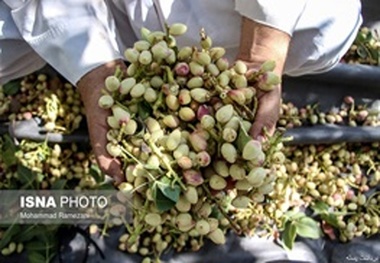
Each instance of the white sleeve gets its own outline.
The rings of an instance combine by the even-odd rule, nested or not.
[[[76,84],[83,75],[100,65],[105,63],[123,57],[117,47],[113,20],[108,11],[104,1],[81,0],[57,0],[53,1],[49,0],[4,0],[12,10],[11,15],[22,37],[39,55],[42,58],[73,84]]]
[[[243,16],[255,21],[275,28],[285,32],[291,36],[298,21],[305,7],[307,0],[235,0],[235,10]]]
[[[0,85],[4,84],[11,80],[27,75],[41,68],[46,64],[34,51],[23,39],[13,21],[10,8],[1,0],[0,1]]]

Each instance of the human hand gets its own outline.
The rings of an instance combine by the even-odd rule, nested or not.
[[[261,90],[257,85],[256,89],[257,101],[258,103],[255,116],[254,121],[249,132],[252,138],[262,141],[266,139],[266,137],[273,135],[275,131],[277,122],[279,118],[280,109],[281,103],[281,83],[275,85],[271,85],[266,81],[275,81],[275,83],[278,83],[278,79],[271,80],[263,78],[258,81],[263,81],[262,84],[265,88],[265,90]],[[246,74],[248,79],[252,74],[258,74],[256,73],[263,70],[255,63],[243,61],[249,69]]]
[[[250,134],[252,137],[261,141],[268,135],[269,136],[273,135],[275,131],[277,122],[279,118],[280,107],[281,103],[281,86],[279,85],[273,88],[273,90],[269,91],[263,91],[257,90],[258,100],[258,106],[255,118],[250,130]]]
[[[242,20],[241,35],[239,52],[237,58],[238,59],[244,61],[249,69],[247,74],[248,76],[250,71],[257,71],[263,63],[269,60],[275,61],[276,65],[274,69],[274,73],[281,77],[283,70],[291,37],[286,33],[272,27],[262,24],[256,22],[247,18],[243,17]],[[257,90],[258,94],[258,107],[254,122],[250,131],[251,136],[256,139],[264,139],[265,135],[271,136],[274,133],[279,116],[281,100],[281,85],[277,85],[272,91],[265,91]],[[267,133],[263,133],[265,128]]]
[[[106,77],[114,74],[117,67],[119,66],[123,72],[126,67],[122,60],[116,60],[118,61],[113,61],[98,67],[94,69],[82,77],[82,78],[77,84],[78,89],[85,107],[86,116],[91,146],[95,155],[98,164],[101,170],[113,178],[115,186],[126,180],[121,169],[121,165],[119,160],[109,155],[106,149],[107,140],[106,135],[108,131],[107,117],[110,115],[110,110],[103,109],[98,106],[98,101],[102,94],[101,90],[103,89]]]

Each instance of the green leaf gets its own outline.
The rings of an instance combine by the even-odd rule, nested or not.
[[[351,214],[353,214],[353,212],[336,211],[333,211],[328,213],[335,216],[345,216]]]
[[[367,58],[369,54],[368,55],[368,50],[363,46],[365,45],[360,45],[357,47],[357,51],[356,51],[359,57],[363,58],[363,59]]]
[[[152,189],[152,193],[157,209],[162,212],[167,211],[174,207],[179,198],[180,192],[180,188],[178,185],[174,185],[172,188],[172,184],[169,178],[165,177],[160,180],[161,181],[156,181],[153,185]]]
[[[22,183],[27,187],[31,185],[36,179],[36,174],[26,167],[20,164],[17,167],[17,174],[18,178],[20,181]]]
[[[16,236],[14,237],[15,241],[24,243],[31,240],[37,236],[41,233],[41,229],[37,226],[35,225],[31,225],[21,230],[23,231]]]
[[[156,206],[157,208],[160,212],[164,212],[169,210],[175,206],[176,202],[173,201],[167,197],[162,193],[160,189],[157,189],[155,199]]]
[[[321,219],[325,221],[329,224],[335,227],[338,227],[338,221],[337,216],[345,215],[347,213],[335,212],[331,212],[329,211],[329,207],[326,203],[322,202],[317,202],[316,204],[311,207],[311,208],[314,212],[316,215],[320,215]]]
[[[212,208],[211,212],[212,211],[209,217],[215,218],[220,220],[224,218],[225,218],[225,217],[220,210],[215,204],[214,206],[213,204]]]
[[[52,184],[51,189],[54,190],[61,190],[65,188],[67,182],[68,181],[64,179],[61,179],[57,180]]]
[[[16,80],[11,81],[3,85],[3,91],[5,94],[6,95],[10,96],[15,95],[19,91],[21,87],[21,83],[20,79],[16,79]]]
[[[90,175],[94,178],[97,183],[101,183],[104,182],[105,178],[105,177],[104,173],[100,170],[99,166],[95,164],[92,164],[90,167],[90,172],[89,170]]]
[[[146,101],[138,103],[138,115],[142,118],[140,119],[144,120],[148,117],[151,116],[153,111],[151,105],[147,102]]]
[[[315,205],[311,206],[311,208],[314,212],[316,214],[324,214],[328,213],[329,207],[326,203],[322,202],[316,202]]]
[[[36,251],[33,251],[29,252],[28,250],[28,262],[31,263],[42,263],[47,262],[47,260],[44,255]]]
[[[306,213],[302,212],[295,210],[290,210],[288,211],[284,214],[286,218],[287,216],[289,220],[296,220],[300,218],[305,216],[305,214]]]
[[[55,241],[54,235],[51,234],[55,232],[55,230],[49,231],[47,227],[46,227],[42,229],[40,235],[37,236],[37,240],[41,243],[43,243],[45,247],[45,250],[49,249],[54,248],[56,239]]]
[[[32,242],[28,242],[30,243],[26,244],[26,249],[29,251],[47,251],[49,249],[53,248],[54,246],[53,244],[45,243],[47,242],[38,241],[34,241]]]
[[[157,183],[157,187],[161,190],[162,194],[171,200],[176,203],[179,199],[180,192],[181,190],[179,185],[175,184],[173,188],[172,185],[172,184],[169,178],[165,177],[158,182]]]
[[[299,211],[292,209],[294,210],[290,210],[284,213],[284,215],[281,220],[282,220],[282,225],[285,226],[287,222],[291,222],[305,216],[305,213]]]
[[[334,214],[322,214],[321,217],[321,219],[325,221],[332,226],[337,228],[339,227],[338,223],[338,219],[336,215]]]
[[[245,129],[244,129],[242,124],[240,124],[240,127],[237,139],[237,147],[240,152],[242,152],[244,148],[244,147],[252,138]]]
[[[355,39],[355,44],[361,44],[366,42],[367,36],[367,35],[360,32],[359,31]]]
[[[18,149],[16,145],[14,143],[12,139],[9,135],[4,135],[4,143],[2,149],[2,159],[6,166],[9,167],[16,164],[17,162],[17,158],[15,157],[15,153]]]
[[[307,238],[317,239],[317,238],[321,237],[321,233],[320,228],[318,222],[309,217],[305,216],[296,221],[294,221],[294,223],[296,227],[296,233],[300,236]]]
[[[296,236],[296,226],[292,223],[294,222],[287,222],[285,226],[284,230],[282,233],[282,241],[286,248],[291,250],[293,247]]]

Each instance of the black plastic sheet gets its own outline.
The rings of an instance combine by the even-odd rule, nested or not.
[[[342,243],[321,238],[316,240],[310,239],[297,238],[294,247],[290,252],[283,249],[273,241],[268,239],[255,237],[254,238],[238,237],[231,233],[228,236],[226,245],[214,245],[209,242],[197,252],[183,252],[177,253],[172,250],[165,252],[162,258],[162,263],[282,263],[359,263],[380,263],[380,237],[379,235],[368,238],[357,238],[348,243]],[[139,263],[143,258],[135,254],[129,254],[118,249],[118,239],[124,232],[122,227],[109,229],[108,236],[103,237],[98,234],[89,236],[96,245],[88,242],[83,234],[74,230],[77,228],[69,227],[59,232],[58,238],[61,244],[59,252],[52,262],[58,263]],[[21,254],[16,254],[5,258],[0,255],[0,263],[22,263],[27,262],[27,256],[25,252]]]
[[[321,110],[329,110],[335,107],[339,107],[342,103],[345,96],[352,96],[355,100],[357,104],[365,104],[370,106],[380,100],[380,67],[361,65],[351,65],[341,63],[329,72],[316,75],[308,75],[300,77],[284,77],[283,84],[283,97],[284,101],[293,103],[297,106],[302,107],[311,104],[317,103]]]

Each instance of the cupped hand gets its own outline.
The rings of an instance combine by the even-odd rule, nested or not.
[[[279,85],[275,85],[272,90],[268,91],[262,91],[259,87],[255,87],[257,92],[256,94],[258,101],[255,117],[249,132],[252,138],[261,141],[265,141],[266,139],[274,134],[279,117],[282,97],[281,82]],[[249,62],[242,60],[247,66],[248,70],[246,74],[248,78],[253,72],[257,72],[260,68],[263,63],[259,62]]]
[[[107,140],[106,136],[108,129],[107,118],[110,114],[110,110],[101,109],[98,105],[98,101],[102,94],[102,91],[106,77],[114,74],[117,67],[120,67],[123,71],[126,67],[122,60],[117,60],[102,65],[94,69],[82,77],[77,86],[84,104],[91,146],[95,155],[98,164],[101,170],[108,175],[113,178],[115,186],[126,180],[121,169],[121,165],[119,160],[109,155],[106,149]]]
[[[269,60],[273,60],[276,64],[273,72],[281,78],[282,76],[288,49],[291,38],[289,34],[273,27],[251,20],[246,17],[242,17],[240,44],[237,59],[241,60],[247,64],[249,71],[257,71],[263,63]],[[265,139],[266,135],[271,136],[275,132],[276,126],[279,116],[281,101],[281,85],[277,85],[272,91],[262,91],[258,90],[258,107],[255,119],[250,132],[253,138],[258,139]]]
[[[255,118],[250,131],[251,136],[255,139],[262,140],[266,138],[266,136],[270,136],[274,134],[279,116],[281,101],[281,87],[277,85],[274,89],[268,92],[258,91],[258,107]]]

